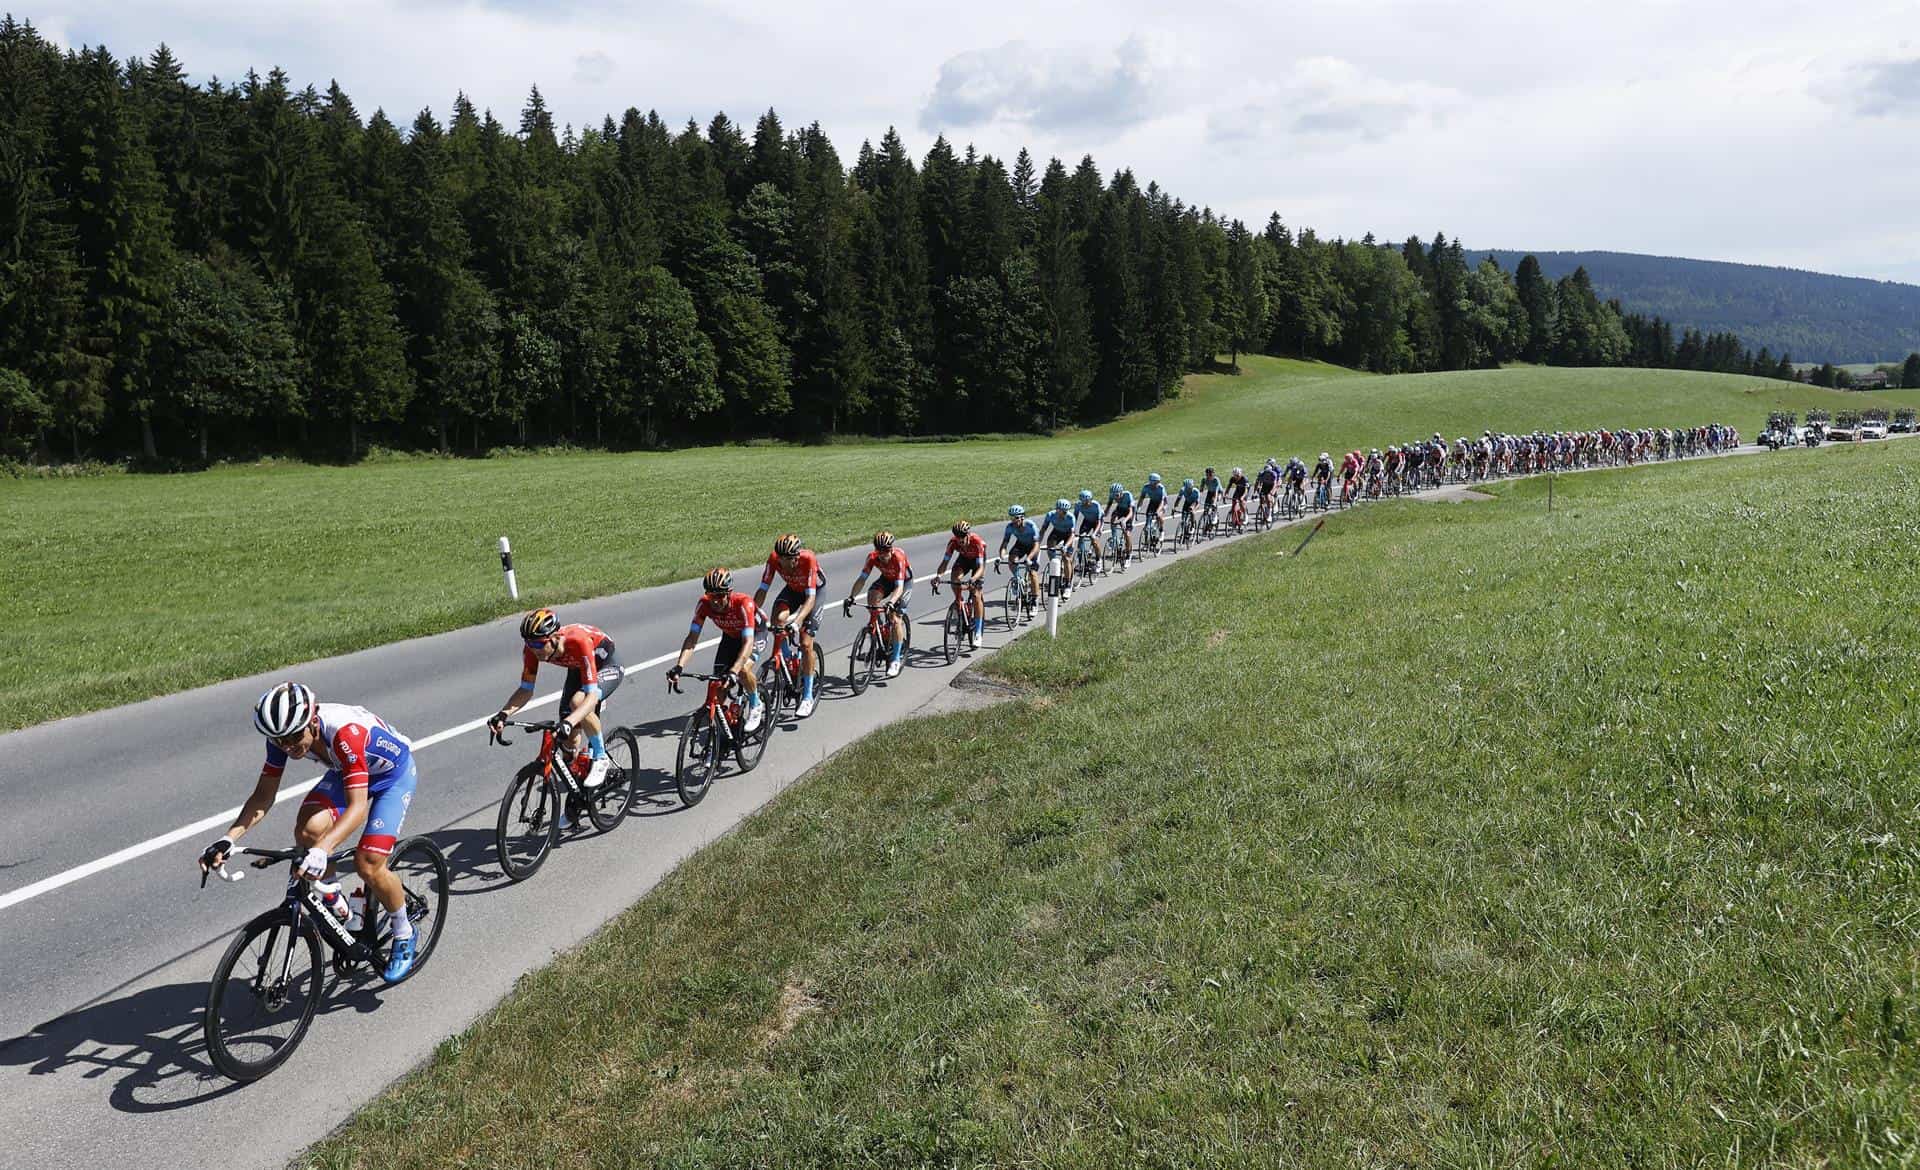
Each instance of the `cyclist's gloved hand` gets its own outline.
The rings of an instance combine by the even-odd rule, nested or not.
[[[233,848],[233,842],[224,836],[207,847],[200,856],[199,863],[204,873],[220,868]]]
[[[843,600],[843,616],[850,617],[854,602],[853,598],[850,596]]]
[[[488,728],[496,734],[502,730],[509,715],[506,710],[502,709],[490,717],[487,722]]]
[[[309,848],[301,863],[298,873],[303,878],[318,879],[324,876],[328,862],[327,851],[317,846]]]
[[[564,741],[570,739],[574,732],[574,727],[571,721],[563,719],[558,724],[555,732],[557,739]]]

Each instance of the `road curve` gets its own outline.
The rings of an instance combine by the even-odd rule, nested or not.
[[[634,819],[606,837],[570,836],[531,883],[507,884],[493,858],[492,827],[498,797],[532,747],[489,748],[475,721],[494,709],[518,678],[518,637],[512,617],[0,735],[0,1053],[0,1167],[142,1164],[281,1166],[503,997],[522,973],[542,965],[639,898],[684,859],[725,832],[837,749],[936,700],[968,659],[950,667],[928,655],[947,601],[916,586],[916,650],[907,670],[856,698],[834,684],[811,720],[782,727],[755,773],[721,779],[701,806],[683,809],[670,783],[677,730],[696,697],[665,693],[660,666],[636,670],[614,701],[616,720],[640,730],[644,794]],[[456,892],[436,958],[418,979],[394,990],[335,982],[298,1054],[279,1071],[252,1086],[235,1086],[210,1069],[200,1038],[200,1015],[212,967],[232,930],[279,898],[279,876],[199,888],[194,858],[249,790],[263,753],[247,712],[265,686],[289,676],[308,682],[324,697],[368,706],[420,743],[420,782],[406,830],[433,834],[452,860]],[[678,649],[699,585],[686,582],[561,606],[562,620],[591,622],[613,634],[629,667]],[[855,625],[831,605],[822,623],[830,670],[841,673]],[[865,553],[863,548],[824,554],[829,597],[843,596]],[[1076,592],[1071,611],[1180,558],[1169,555]],[[290,802],[278,806],[247,843],[280,847],[292,831]],[[945,533],[903,541],[918,574],[931,572],[946,541]],[[110,864],[88,865],[172,833],[179,839]],[[316,768],[290,766],[287,787],[314,778]],[[989,629],[982,655],[1013,636]],[[557,671],[541,676],[540,696],[558,688]],[[180,831],[208,819],[217,827]]]

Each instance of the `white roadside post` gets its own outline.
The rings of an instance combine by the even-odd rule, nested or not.
[[[504,578],[511,599],[518,600],[518,593],[516,576],[513,564],[510,543],[508,537],[503,534],[498,541],[499,552]]]

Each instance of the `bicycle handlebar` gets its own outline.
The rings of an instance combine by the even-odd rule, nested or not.
[[[502,728],[510,726],[532,731],[545,732],[557,730],[560,721],[554,720],[533,721],[501,720]],[[501,746],[512,746],[513,742],[505,737],[503,731],[489,727],[489,742]]]

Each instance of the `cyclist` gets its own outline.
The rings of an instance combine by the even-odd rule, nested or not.
[[[1201,498],[1201,493],[1193,478],[1185,478],[1181,487],[1176,493],[1175,498],[1178,514],[1182,522],[1192,528],[1198,523],[1194,514]]]
[[[1123,540],[1123,550],[1121,556],[1121,569],[1131,559],[1132,545],[1131,527],[1135,506],[1134,495],[1118,482],[1110,483],[1109,498],[1107,504],[1107,521],[1121,529]]]
[[[1098,565],[1104,554],[1101,548],[1099,531],[1103,516],[1103,510],[1090,489],[1081,489],[1075,511],[1078,522],[1077,536],[1088,538],[1092,547],[1094,565]]]
[[[1071,597],[1073,578],[1073,558],[1071,546],[1078,528],[1071,502],[1064,498],[1057,500],[1053,508],[1041,518],[1040,524],[1047,550],[1059,549],[1063,565],[1063,582],[1062,601]]]
[[[1322,451],[1311,473],[1315,488],[1314,498],[1317,505],[1324,509],[1331,504],[1331,484],[1334,470],[1329,452]]]
[[[973,592],[968,608],[973,632],[976,639],[982,636],[984,620],[984,567],[986,548],[983,538],[973,532],[969,522],[961,518],[951,526],[951,538],[934,575],[936,587],[939,576],[947,571],[949,561],[954,562],[950,582],[956,597],[965,596],[960,592],[964,584],[972,584]]]
[[[1357,449],[1344,454],[1339,473],[1343,483],[1342,493],[1343,504],[1352,501],[1357,495],[1357,482],[1362,464],[1361,456]]]
[[[890,612],[891,656],[885,677],[895,678],[902,668],[906,637],[907,608],[911,598],[913,575],[906,553],[898,547],[892,534],[882,529],[873,536],[873,548],[843,604],[843,612],[850,616],[855,598],[870,575],[878,575],[867,595],[868,604],[876,606],[886,605]]]
[[[1234,467],[1226,484],[1226,488],[1230,503],[1230,522],[1236,530],[1242,526],[1245,516],[1246,499],[1249,488],[1249,482],[1242,468]]]
[[[1255,490],[1259,498],[1263,518],[1272,516],[1273,498],[1279,479],[1279,469],[1274,459],[1269,458],[1256,477]]]
[[[1160,517],[1166,502],[1166,490],[1159,473],[1153,472],[1149,476],[1139,496],[1144,511],[1143,524],[1143,540],[1147,531]]]
[[[1003,531],[1003,536],[998,555],[1011,565],[1024,563],[1027,567],[1022,586],[1024,604],[1031,606],[1035,600],[1036,552],[1040,537],[1039,526],[1031,519],[1026,517],[1024,506],[1016,504],[1009,507],[1007,513],[1009,519]]]
[[[574,766],[584,788],[595,788],[602,782],[609,765],[601,735],[600,707],[618,687],[625,673],[616,656],[613,639],[595,627],[583,624],[560,625],[553,610],[543,607],[526,613],[519,628],[523,643],[523,667],[519,684],[487,724],[495,732],[532,697],[539,664],[544,661],[566,667],[567,674],[558,710],[560,721],[555,740],[578,752],[578,733],[585,732],[588,762],[576,757]]]
[[[711,618],[722,633],[713,662],[712,674],[731,674],[740,682],[746,698],[744,733],[758,731],[764,716],[763,706],[757,692],[757,679],[753,668],[754,632],[765,625],[765,617],[746,593],[732,590],[732,572],[724,567],[717,566],[708,570],[703,579],[703,593],[695,608],[687,634],[674,664],[667,672],[669,681],[678,679],[697,646],[706,621]]]
[[[753,598],[755,612],[765,613],[765,597],[777,572],[784,582],[771,610],[774,626],[785,624],[797,627],[803,662],[800,702],[795,714],[801,719],[810,716],[816,707],[815,678],[818,667],[815,641],[819,627],[817,590],[825,584],[826,578],[815,553],[804,548],[797,534],[786,533],[776,539]]]
[[[1306,463],[1297,456],[1292,456],[1289,461],[1284,471],[1285,482],[1291,490],[1299,494],[1299,498],[1304,499],[1304,486],[1307,475]]]
[[[1200,485],[1203,495],[1203,508],[1210,522],[1215,514],[1218,497],[1222,489],[1222,483],[1213,467],[1206,467]]]
[[[307,848],[298,871],[328,894],[337,894],[339,886],[324,884],[331,871],[329,856],[359,831],[353,864],[365,887],[388,913],[393,945],[381,976],[389,984],[403,979],[415,963],[415,930],[405,903],[403,885],[387,864],[417,786],[411,742],[369,710],[342,703],[321,703],[310,687],[286,681],[265,692],[253,706],[253,725],[267,740],[265,756],[255,787],[230,828],[203,851],[198,861],[203,872],[221,868],[237,840],[264,818],[274,805],[288,759],[313,758],[328,769],[304,799],[296,817],[295,844]]]

